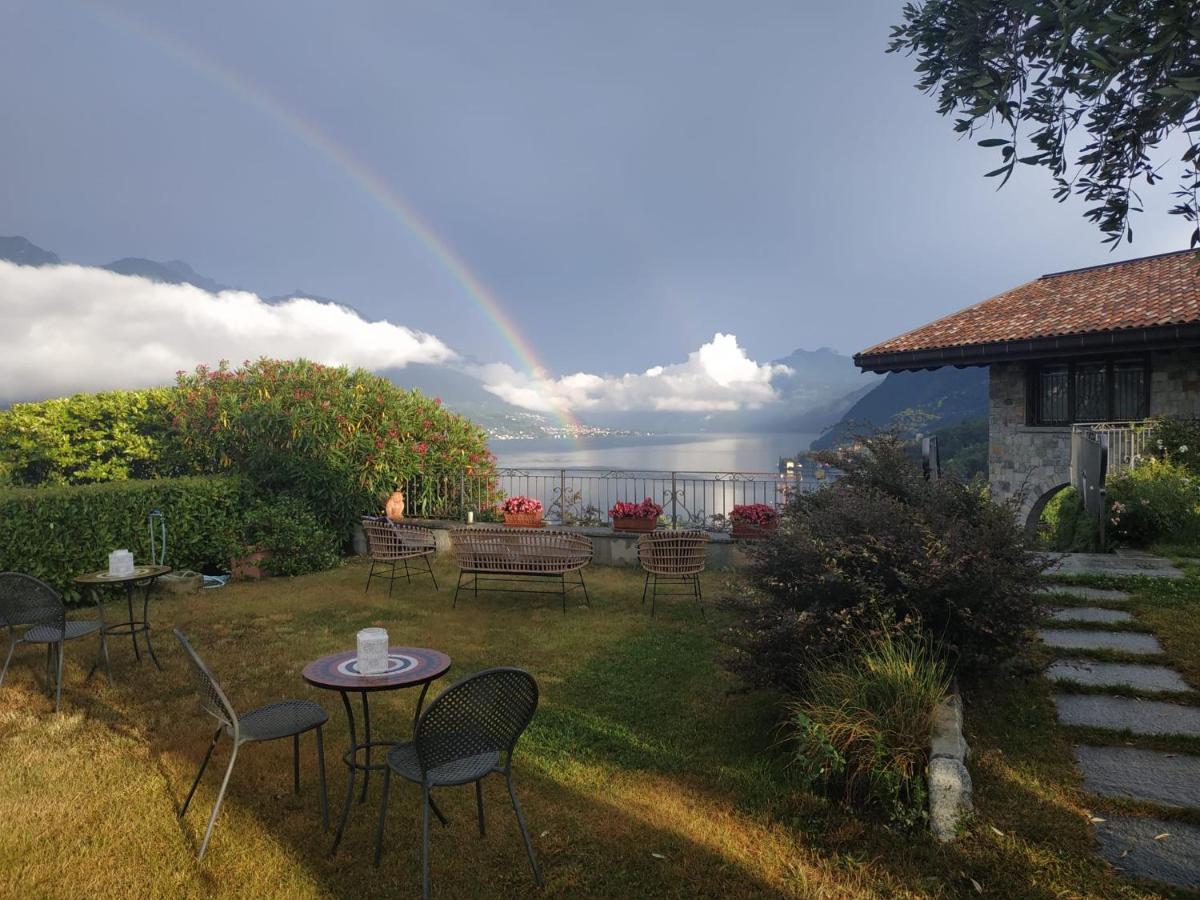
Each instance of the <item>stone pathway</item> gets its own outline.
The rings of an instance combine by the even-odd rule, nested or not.
[[[1069,553],[1057,555],[1045,574],[1064,575],[1094,575],[1154,577],[1175,579],[1184,577],[1184,573],[1165,558],[1150,556],[1133,556],[1110,554]]]
[[[1078,630],[1074,629],[1041,629],[1038,634],[1042,641],[1051,647],[1081,650],[1111,650],[1137,655],[1159,655],[1163,653],[1162,647],[1153,635],[1139,632]]]
[[[1194,688],[1169,666],[1127,662],[1108,662],[1087,658],[1090,652],[1117,651],[1132,655],[1160,655],[1164,651],[1154,635],[1142,632],[1101,630],[1100,625],[1137,623],[1133,615],[1119,607],[1131,600],[1127,592],[1057,585],[1044,588],[1044,593],[1086,600],[1096,605],[1083,607],[1054,606],[1047,615],[1057,627],[1041,628],[1039,635],[1048,646],[1071,650],[1071,654],[1055,660],[1044,673],[1061,688],[1053,697],[1060,724],[1122,733],[1200,737],[1200,707],[1154,699],[1142,699],[1107,693],[1070,693],[1072,685],[1090,688],[1122,688],[1157,694],[1189,694]],[[1200,755],[1161,752],[1132,746],[1077,745],[1073,751],[1087,791],[1099,797],[1129,799],[1165,808],[1200,810]],[[1100,855],[1122,873],[1185,888],[1200,888],[1200,828],[1186,823],[1128,815],[1093,817]],[[1165,560],[1135,555],[1068,554],[1059,561],[1057,571],[1180,577],[1181,573]]]

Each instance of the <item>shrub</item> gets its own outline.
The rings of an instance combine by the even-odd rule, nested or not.
[[[0,484],[23,486],[77,484],[152,477],[171,474],[167,459],[172,438],[168,408],[171,391],[166,389],[81,394],[35,403],[19,403],[0,413]]]
[[[167,562],[178,568],[224,568],[239,545],[247,493],[244,482],[231,476],[189,477],[50,488],[0,490],[0,570],[22,571],[42,578],[73,597],[79,597],[71,582],[76,575],[107,567],[108,552],[121,547],[132,550],[137,562],[149,561],[149,534],[148,515],[153,508],[162,510],[167,524]]]
[[[302,499],[284,494],[255,501],[247,511],[243,532],[244,552],[263,548],[271,553],[260,565],[271,575],[292,576],[333,568],[339,564],[340,558],[337,535],[322,526]]]
[[[1125,471],[1106,482],[1110,506],[1109,532],[1116,539],[1140,546],[1168,539],[1173,543],[1187,543],[1200,537],[1200,481],[1185,465],[1168,458],[1144,460],[1134,468]]]
[[[728,635],[731,667],[753,683],[795,690],[804,687],[806,666],[815,660],[844,653],[861,641],[861,622],[879,623],[876,632],[901,631],[917,625],[940,642],[957,666],[969,670],[1010,658],[1028,638],[1040,612],[1034,588],[1046,561],[1029,553],[1029,544],[1010,507],[993,502],[982,487],[948,479],[925,481],[900,439],[891,433],[864,439],[860,450],[822,455],[845,473],[833,486],[793,498],[776,531],[752,548],[745,589],[723,599],[737,617]]]
[[[860,644],[853,655],[820,664],[806,673],[807,690],[789,706],[790,737],[794,747],[793,762],[809,785],[835,794],[852,805],[879,809],[893,822],[910,825],[924,820],[927,795],[923,776],[935,709],[949,691],[949,675],[945,663],[926,638],[913,635],[894,637],[884,628],[879,636]]]
[[[437,502],[442,483],[450,476],[488,476],[494,469],[483,431],[468,420],[444,410],[438,400],[398,388],[387,379],[364,370],[329,367],[305,360],[283,361],[263,359],[232,371],[225,363],[215,369],[200,366],[193,375],[180,374],[172,405],[172,424],[178,430],[182,464],[197,472],[239,471],[265,492],[287,492],[304,498],[322,525],[346,540],[362,514],[378,508],[397,485],[404,483],[409,514],[423,514],[423,506]]]

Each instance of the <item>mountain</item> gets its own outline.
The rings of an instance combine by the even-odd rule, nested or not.
[[[196,272],[190,265],[180,260],[161,262],[142,258],[126,257],[100,267],[120,274],[144,277],[152,281],[171,284],[190,284],[212,293],[218,293],[229,288]]]
[[[21,265],[34,266],[55,265],[60,264],[61,260],[56,254],[45,250],[33,244],[25,238],[20,236],[0,236],[0,258]]]
[[[810,446],[815,450],[829,448],[848,441],[855,434],[894,424],[908,425],[925,433],[971,419],[987,418],[988,370],[984,368],[959,369],[947,367],[930,371],[889,373],[884,380],[854,403],[837,423]]]

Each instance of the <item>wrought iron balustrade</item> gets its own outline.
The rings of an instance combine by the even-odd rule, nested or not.
[[[490,477],[462,474],[429,479],[417,477],[404,484],[408,515],[462,520],[469,511],[482,519],[506,496],[525,495],[543,502],[547,522],[599,526],[609,524],[608,510],[618,501],[639,502],[647,497],[664,506],[663,518],[673,526],[725,530],[734,505],[762,503],[781,509],[795,493],[817,490],[837,479],[838,473],[834,469],[798,467],[787,473],[763,472],[670,471],[585,468],[497,468]]]

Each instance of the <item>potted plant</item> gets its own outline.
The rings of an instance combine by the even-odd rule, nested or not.
[[[502,508],[505,525],[515,527],[541,527],[543,520],[543,504],[539,500],[519,495],[505,499]]]
[[[650,532],[655,530],[658,519],[664,508],[647,496],[641,503],[617,502],[609,511],[609,515],[612,522],[614,531],[639,532]]]
[[[730,515],[732,526],[731,534],[734,538],[755,539],[762,538],[776,530],[779,520],[779,512],[772,506],[761,503],[734,505]]]

